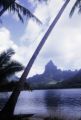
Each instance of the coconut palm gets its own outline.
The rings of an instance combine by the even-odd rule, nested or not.
[[[18,62],[13,60],[11,60],[12,55],[14,55],[14,53],[15,53],[13,49],[9,48],[11,49],[8,49],[8,50],[1,53],[0,56],[0,84],[1,84],[8,81],[6,80],[17,72],[23,70],[24,67]]]
[[[66,0],[66,1],[59,12],[54,20],[48,29],[43,38],[39,44],[36,50],[30,60],[21,77],[19,81],[19,85],[18,83],[14,90],[12,94],[7,103],[3,109],[0,114],[0,116],[2,120],[6,120],[6,118],[10,118],[10,120],[13,115],[14,110],[18,97],[23,86],[27,76],[28,76],[28,74],[32,66],[40,51],[45,43],[51,32],[54,27],[61,16],[64,10],[68,4],[70,0]],[[5,117],[4,115],[5,113]]]
[[[41,22],[36,16],[31,13],[31,11],[21,5],[16,2],[16,0],[0,0],[0,5],[1,11],[0,12],[0,16],[4,15],[2,14],[8,9],[11,13],[11,11],[16,12],[20,20],[23,22],[23,15],[26,16],[28,17],[26,18],[32,18],[38,22],[38,23],[42,23]],[[48,1],[46,0],[38,0],[39,2],[44,1]]]

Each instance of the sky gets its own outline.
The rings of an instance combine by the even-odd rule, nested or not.
[[[17,15],[13,13],[9,13],[8,11],[5,12],[1,18],[2,22],[0,25],[0,52],[9,48],[13,48],[14,49],[16,53],[12,58],[20,62],[25,66],[28,64],[28,60],[29,61],[37,46],[41,40],[49,26],[60,9],[63,4],[64,4],[64,0],[49,0],[48,4],[42,3],[38,4],[38,2],[34,2],[34,0],[23,0],[23,2],[22,4],[22,0],[17,0],[17,2],[23,5],[32,11],[33,14],[42,21],[42,23],[44,24],[40,25],[31,19],[29,20],[25,19],[24,23],[21,23]],[[50,35],[42,49],[37,58],[29,74],[29,76],[32,76],[36,74],[40,74],[43,73],[46,64],[51,60],[52,60],[55,65],[59,68],[63,70],[67,70],[69,69],[73,70],[77,69],[81,69],[81,22],[80,24],[81,19],[81,15],[78,14],[77,9],[72,17],[73,18],[69,18],[69,14],[73,4],[75,1],[76,0],[71,0],[61,17],[53,30]]]

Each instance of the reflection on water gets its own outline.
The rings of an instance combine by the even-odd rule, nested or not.
[[[55,91],[57,90],[53,91],[49,91],[49,90],[45,92],[45,100],[46,108],[50,116],[54,116],[57,112],[58,109],[60,109],[59,106],[61,102],[61,100],[59,92]]]
[[[60,89],[58,90],[50,90],[40,91],[26,92],[22,92],[20,96],[17,104],[15,110],[14,114],[23,113],[34,113],[35,115],[50,116],[59,116],[60,118],[64,118],[66,120],[79,120],[77,119],[81,118],[81,89],[71,89],[63,90],[65,89],[61,90]]]
[[[68,90],[61,90],[47,91],[45,95],[45,99],[47,107],[46,107],[48,112],[46,112],[50,115],[48,116],[54,116],[52,117],[56,116],[59,116],[60,118],[64,118],[64,120],[79,120],[80,117],[81,119],[81,90],[79,89],[77,89],[73,90],[75,89],[72,89]]]
[[[81,119],[81,89],[69,89],[63,90],[65,89],[61,90],[60,89],[58,90],[44,90],[44,91],[42,90],[30,92],[22,92],[19,97],[17,104],[15,108],[14,114],[16,114],[23,113],[21,114],[28,113],[32,113],[36,115],[37,116],[45,116],[49,117],[50,116],[54,117],[55,116],[59,116],[60,118],[64,118],[64,120],[79,120],[80,117]]]

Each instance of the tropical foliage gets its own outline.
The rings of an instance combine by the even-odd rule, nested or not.
[[[8,50],[1,53],[0,56],[0,83],[4,83],[2,82],[7,81],[7,77],[9,77],[15,74],[15,73],[20,71],[23,70],[24,67],[18,62],[13,60],[11,60],[12,55],[14,55],[14,53],[15,53],[13,49],[9,48],[11,49],[8,49]]]
[[[81,0],[76,0],[71,10],[70,15],[71,17],[76,9],[77,7],[78,9],[78,13],[81,13]]]
[[[11,12],[12,11],[16,12],[20,20],[23,22],[23,16],[27,16],[27,18],[32,18],[38,22],[41,23],[41,22],[36,16],[31,13],[32,12],[20,4],[15,1],[17,0],[0,0],[0,8],[4,8],[2,9],[1,9],[0,13],[0,17],[7,9]],[[72,16],[76,8],[78,8],[78,10],[79,14],[81,11],[81,0],[76,0],[70,12],[70,16]],[[36,1],[43,2],[43,1],[47,2],[49,0],[34,0]]]
[[[32,12],[20,4],[15,1],[17,0],[0,0],[0,8],[2,8],[0,12],[0,16],[8,9],[11,13],[11,11],[16,12],[20,20],[23,22],[23,16],[27,16],[27,18],[32,18],[38,22],[41,23],[41,22],[36,16],[31,13]],[[38,0],[39,2],[46,1],[48,0]]]

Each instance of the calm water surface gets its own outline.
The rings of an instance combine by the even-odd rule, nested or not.
[[[65,120],[79,120],[80,117],[81,119],[81,89],[60,89],[62,90],[58,89],[60,90],[38,90],[30,92],[23,92],[21,93],[19,98],[15,109],[14,114],[27,113],[32,113],[38,116],[57,116],[65,118]]]

